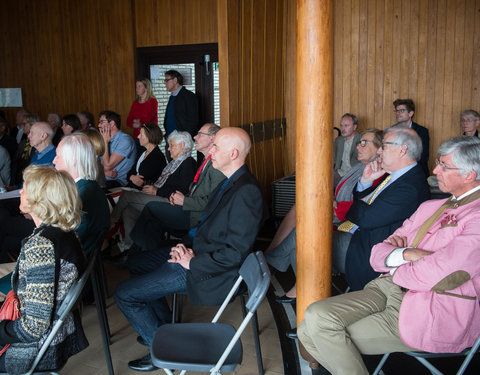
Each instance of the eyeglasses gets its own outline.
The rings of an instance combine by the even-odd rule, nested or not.
[[[166,83],[171,80],[175,78],[166,78],[165,80],[164,78],[164,83]]]
[[[197,135],[203,135],[210,136],[210,134],[203,132],[199,132],[201,131],[197,132]]]
[[[396,113],[403,113],[409,111],[406,109],[394,109],[393,112]]]
[[[109,123],[108,122],[110,121],[106,120],[101,120],[100,119],[99,124],[101,124],[105,122]]]
[[[469,118],[461,118],[461,123],[469,123],[477,121],[477,119],[473,118],[475,119]]]
[[[398,146],[402,145],[401,143],[393,142],[382,142],[382,143],[381,147],[383,151],[385,149],[385,145],[393,145]],[[407,147],[406,144],[405,147]]]
[[[361,140],[357,142],[357,146],[366,147],[367,143],[369,142],[374,143],[373,141],[364,139],[365,140]]]
[[[460,170],[460,168],[452,167],[447,166],[444,162],[439,160],[440,159],[436,159],[435,162],[438,167],[439,164],[443,171],[452,170]]]

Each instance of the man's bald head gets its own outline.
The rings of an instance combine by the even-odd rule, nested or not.
[[[49,123],[41,121],[42,122],[37,122],[32,125],[32,129],[34,128],[38,131],[42,133],[45,133],[50,140],[50,142],[53,138],[54,134],[52,129]]]
[[[226,127],[228,128],[223,128],[216,134],[214,143],[210,150],[212,156],[213,167],[219,170],[228,177],[244,164],[251,147],[251,143],[249,135],[243,129],[235,127]]]

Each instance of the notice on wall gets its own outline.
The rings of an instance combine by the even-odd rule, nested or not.
[[[22,95],[21,88],[0,88],[0,107],[21,107],[23,106],[22,101]]]

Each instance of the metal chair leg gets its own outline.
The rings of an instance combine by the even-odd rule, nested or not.
[[[111,355],[110,348],[110,333],[108,325],[108,321],[106,315],[104,303],[101,296],[100,288],[95,268],[93,273],[92,271],[92,284],[96,306],[98,318],[102,335],[102,339],[109,375],[114,375],[114,373]]]
[[[259,337],[259,333],[258,316],[256,310],[251,320],[252,326],[254,339],[255,343],[257,362],[259,375],[264,375],[263,358],[262,359],[261,347]],[[245,295],[240,295],[243,316],[245,317],[247,313],[245,303]]]

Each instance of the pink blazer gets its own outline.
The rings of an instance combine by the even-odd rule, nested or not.
[[[400,336],[405,344],[418,349],[431,352],[459,352],[472,345],[480,333],[480,307],[479,303],[480,287],[480,199],[455,209],[447,209],[435,222],[417,247],[418,248],[435,252],[418,260],[402,265],[394,272],[393,279],[394,283],[408,290],[400,307],[399,320]],[[447,200],[431,200],[422,204],[417,210],[393,235],[406,236],[410,245],[420,227]],[[385,242],[373,246],[370,263],[377,272],[389,272],[391,268],[385,266],[385,260],[395,247]]]

